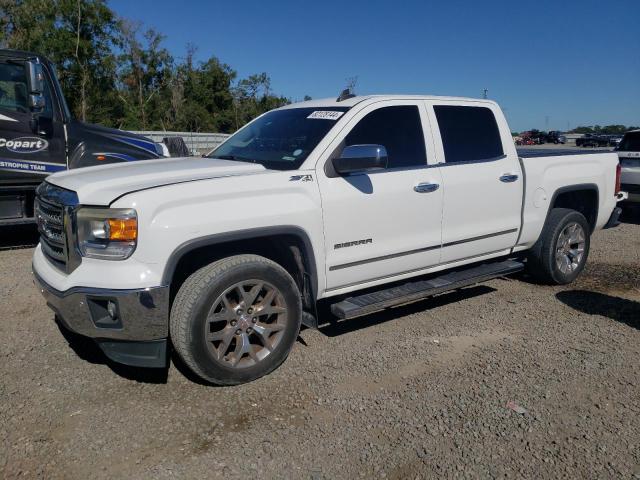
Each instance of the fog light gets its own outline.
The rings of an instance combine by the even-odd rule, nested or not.
[[[112,301],[108,301],[107,306],[107,311],[112,320],[116,320],[117,318],[117,309],[116,304]]]
[[[119,307],[117,299],[113,298],[87,297],[87,303],[92,321],[97,328],[116,329],[123,329],[122,322],[120,318]]]

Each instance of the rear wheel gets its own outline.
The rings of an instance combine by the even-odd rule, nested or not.
[[[575,280],[584,268],[588,256],[590,245],[590,228],[585,216],[574,210],[562,208],[554,208],[550,213],[539,239],[530,252],[527,263],[527,270],[540,281],[550,284],[568,284]]]
[[[174,347],[187,366],[201,378],[215,384],[232,385],[251,381],[271,372],[285,360],[294,344],[300,328],[302,309],[299,291],[292,277],[279,265],[263,257],[252,255],[238,255],[220,260],[198,270],[185,281],[176,296],[172,309],[170,323],[171,337]]]

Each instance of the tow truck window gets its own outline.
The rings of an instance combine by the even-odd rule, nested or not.
[[[24,66],[10,63],[0,63],[0,109],[16,112],[25,113],[29,113],[27,79]]]
[[[434,106],[434,108],[442,140],[446,163],[465,162],[490,160],[503,155],[503,147],[497,123],[494,114],[489,108],[483,107],[453,106],[440,106]]]

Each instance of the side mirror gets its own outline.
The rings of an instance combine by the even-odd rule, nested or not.
[[[29,105],[34,112],[38,113],[43,110],[46,104],[44,93],[45,88],[44,81],[44,73],[42,64],[36,61],[31,60],[24,63],[27,71],[27,77],[29,93]]]
[[[381,145],[369,144],[364,145],[354,145],[345,147],[339,157],[332,160],[333,167],[337,173],[342,175],[350,173],[382,169],[386,169],[388,164],[388,155],[385,147]]]

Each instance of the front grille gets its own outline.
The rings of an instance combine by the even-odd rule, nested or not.
[[[41,245],[44,254],[56,265],[62,268],[66,267],[67,260],[66,245],[66,238],[64,224],[64,207],[45,200],[39,196],[36,200],[35,205],[35,214],[40,235]]]
[[[34,208],[34,212],[38,227],[42,252],[53,265],[66,272],[72,271],[79,263],[79,258],[75,251],[73,238],[67,238],[67,232],[72,232],[71,224],[73,220],[74,210],[78,204],[77,195],[73,192],[45,182],[36,189],[36,198]]]

